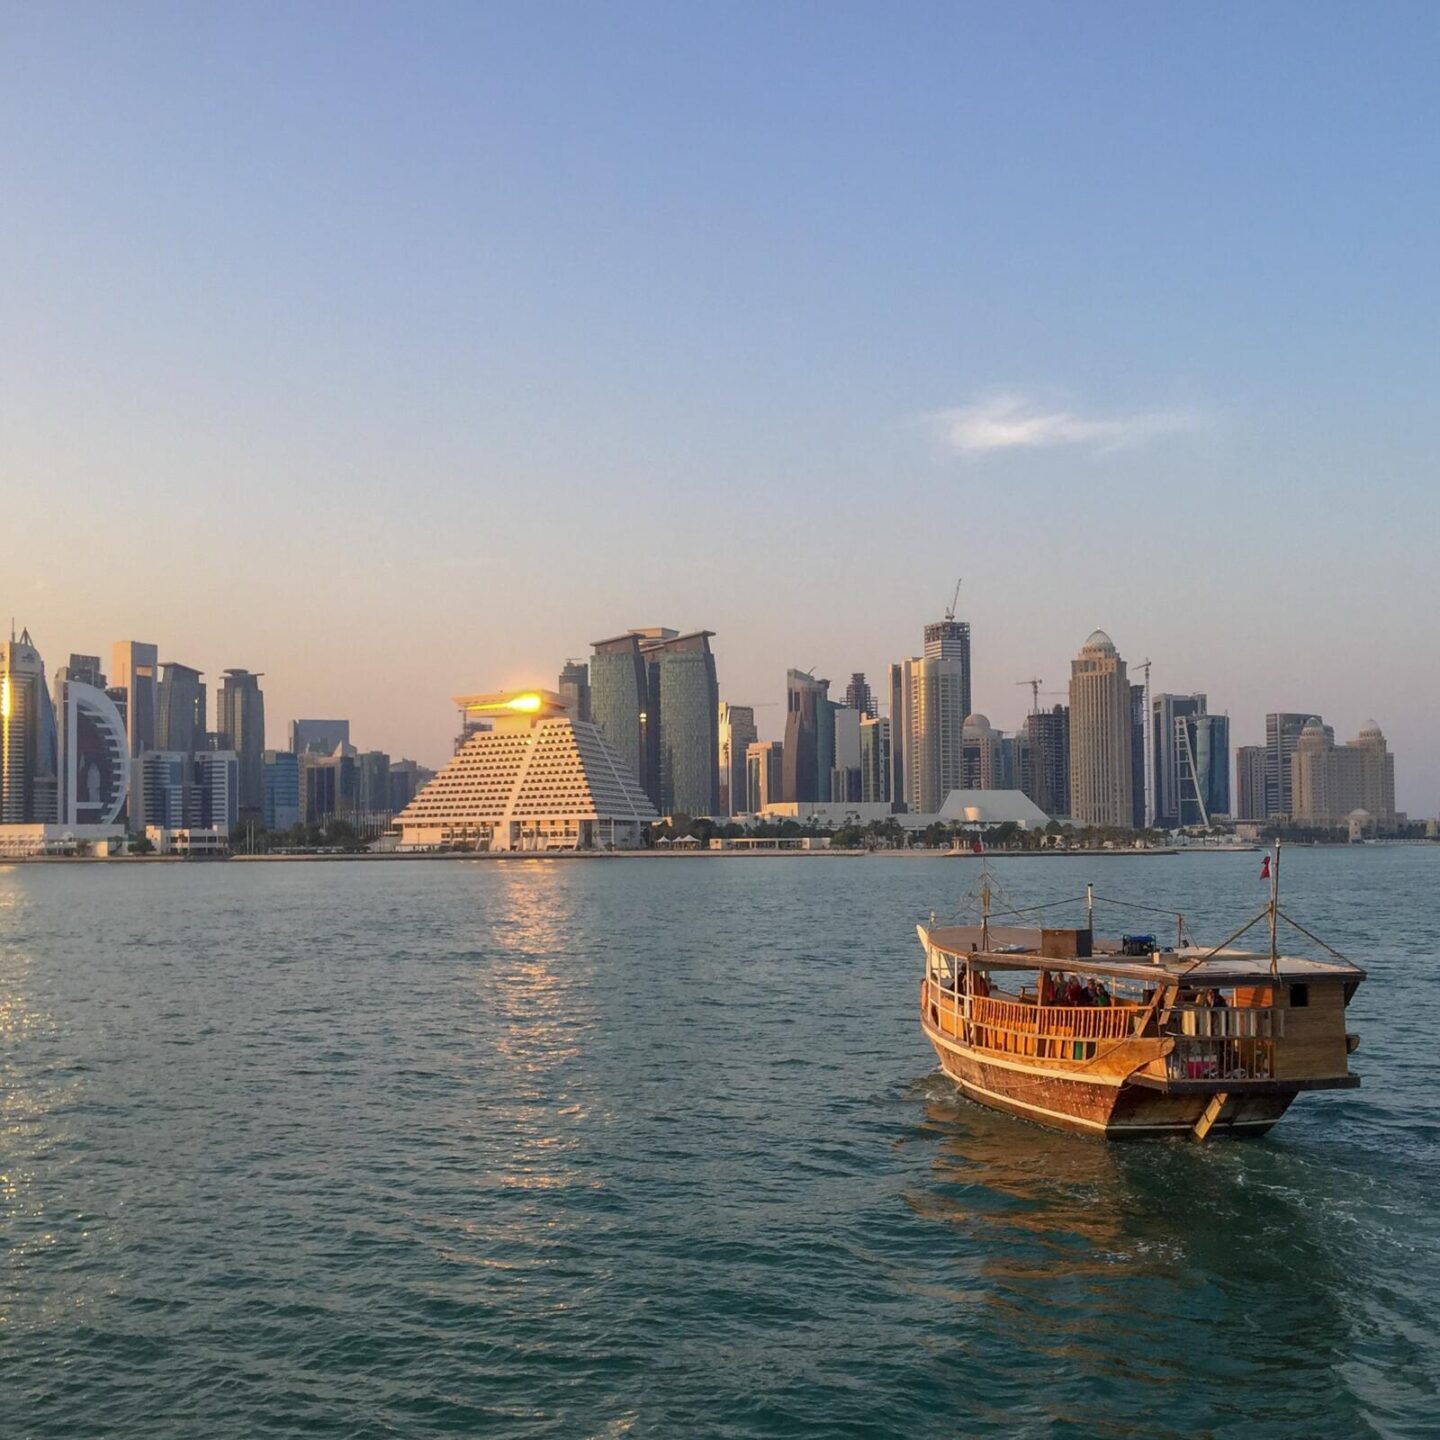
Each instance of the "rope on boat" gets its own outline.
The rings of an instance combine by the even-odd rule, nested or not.
[[[1340,952],[1284,912],[1277,911],[1277,914],[1299,932],[1320,946],[1337,959],[1348,965],[1352,963]]]

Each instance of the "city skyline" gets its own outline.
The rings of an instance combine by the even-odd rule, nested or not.
[[[1280,722],[1285,738],[1283,751],[1277,752],[1281,770],[1288,776],[1288,764],[1291,748],[1305,722],[1312,717],[1325,715],[1321,706],[1305,710],[1289,712],[1266,711],[1261,721],[1258,739],[1236,734],[1230,715],[1222,710],[1214,710],[1207,718],[1216,729],[1217,741],[1226,760],[1223,779],[1216,777],[1208,782],[1215,787],[1210,793],[1214,802],[1223,796],[1229,803],[1232,812],[1238,810],[1244,783],[1237,769],[1241,762],[1241,750],[1273,751],[1276,744],[1275,724]],[[1164,690],[1157,684],[1152,684],[1151,699],[1154,709],[1151,715],[1149,741],[1154,747],[1150,758],[1153,763],[1151,806],[1162,826],[1171,819],[1165,813],[1165,782],[1162,772],[1177,760],[1164,758],[1164,745],[1159,743],[1164,723],[1160,716],[1183,713],[1185,706],[1175,709],[1172,702],[1200,702],[1203,711],[1206,700],[1205,693],[1195,692],[1183,696]],[[745,713],[749,724],[755,724],[759,742],[783,742],[787,727],[785,702],[762,701],[757,704],[747,704],[727,699],[722,677],[716,687],[720,698],[716,707],[713,741],[718,762],[727,707],[734,707]],[[641,666],[636,675],[636,685],[653,686],[656,682],[645,674],[641,645],[656,646],[663,643],[701,641],[712,685],[717,668],[723,678],[724,650],[720,650],[718,664],[707,643],[714,632],[703,630],[681,635],[666,627],[646,627],[633,627],[616,638],[633,643],[635,660]],[[163,729],[167,679],[177,671],[197,683],[203,711],[206,687],[202,679],[206,672],[163,659],[165,646],[156,642],[115,641],[113,645],[114,663],[118,663],[122,651],[139,653],[147,660],[160,657],[154,665],[156,673],[156,729]],[[295,746],[298,727],[339,727],[336,734],[343,734],[346,750],[355,750],[347,744],[351,719],[315,720],[300,716],[282,720],[274,709],[267,678],[262,712],[269,706],[271,713],[266,722],[264,742],[257,750],[285,752]],[[1051,711],[1057,702],[1066,705],[1068,734],[1068,702],[1071,692],[1068,682],[1066,689],[1058,693],[1048,688],[1040,689],[1030,703],[1039,703],[1039,711],[1032,713],[1027,703],[1024,713],[1014,717],[1013,723],[993,727],[997,735],[1003,735],[1005,744],[1028,744],[1027,731],[1037,713],[1041,724],[1049,725]],[[850,687],[865,679],[878,715],[893,724],[891,709],[893,675],[878,684],[868,680],[869,671],[850,671],[849,676]],[[444,751],[435,756],[423,758],[418,762],[422,769],[434,770],[443,767],[455,751],[453,701],[443,705],[444,713],[450,717],[445,726],[446,738]],[[1326,720],[1326,730],[1333,736],[1338,729],[1347,733],[1358,733],[1375,724],[1374,713],[1383,713],[1383,707],[1376,706],[1353,722],[1347,718],[1336,724]],[[1430,815],[1430,809],[1423,803],[1407,806],[1401,779],[1393,781],[1395,808],[1414,817]],[[1202,748],[1192,722],[1188,743],[1195,747],[1190,759],[1191,766],[1199,763],[1200,771],[1208,771],[1208,759],[1197,763]],[[557,665],[561,682],[573,677],[584,664],[569,657]],[[216,728],[212,733],[218,742],[221,730],[222,688],[217,687],[212,701]],[[1132,780],[1138,781],[1143,767],[1143,757],[1132,753]],[[245,669],[232,667],[225,673],[251,679],[266,678],[258,673],[253,676]],[[1184,824],[1196,823],[1197,815],[1194,806],[1187,800]],[[801,672],[790,666],[787,671],[792,686],[797,675],[811,681],[812,672]],[[972,761],[962,757],[958,750],[954,761],[958,776]],[[911,662],[890,662],[886,669],[907,672]],[[399,755],[404,752],[377,743],[373,751]],[[70,651],[70,661],[88,661],[96,657]],[[768,724],[757,724],[756,710],[761,714],[773,713]],[[978,719],[988,725],[988,717],[977,704],[973,712]],[[544,684],[508,687],[513,690],[546,689]],[[846,701],[842,698],[828,702],[832,712],[843,706]],[[1138,817],[1141,808],[1138,798],[1132,795],[1132,812]],[[1137,682],[1129,687],[1132,697],[1140,694],[1144,687]],[[723,780],[717,779],[717,798],[728,789]],[[1065,815],[1067,807],[1051,806],[1050,813]],[[744,764],[744,753],[742,749],[734,760],[738,767]],[[1064,743],[1067,770],[1069,763],[1069,738]],[[935,628],[934,622],[922,622],[927,632]],[[415,766],[417,761],[406,759],[395,763]],[[1389,724],[1383,727],[1387,737],[1395,732]],[[594,642],[598,646],[612,646],[616,641]],[[969,627],[962,617],[957,617],[966,627],[968,653]],[[36,648],[43,660],[46,650],[37,643]],[[1132,745],[1137,746],[1141,743],[1132,730]],[[1288,794],[1289,781],[1287,777],[1281,788]],[[1015,682],[1017,687],[1028,687],[1029,682]],[[585,706],[590,704],[590,692],[587,688]],[[715,813],[724,813],[723,807],[717,803]],[[1403,762],[1398,773],[1403,777],[1406,772]],[[829,681],[818,679],[814,683],[825,686]],[[330,705],[331,711],[347,707]],[[1018,769],[1013,777],[1018,788]],[[904,758],[898,757],[903,772]],[[284,734],[278,736],[274,733],[281,728]],[[946,624],[954,623],[947,614]],[[1268,762],[1273,770],[1276,759]],[[906,790],[910,788],[911,781],[906,780]],[[1101,631],[1100,639],[1109,640]],[[572,694],[569,698],[573,706],[575,698]],[[887,735],[887,747],[893,743]],[[969,731],[967,726],[966,741],[968,746]],[[641,703],[637,693],[636,706]],[[1090,641],[1097,637],[1093,632]]]
[[[875,9],[689,12],[627,5],[437,12],[423,28],[387,11],[191,10],[146,23],[127,7],[97,11],[83,26],[52,6],[13,12],[0,76],[0,175],[5,200],[1,455],[11,535],[47,538],[7,554],[7,606],[51,655],[107,653],[106,635],[148,635],[215,686],[226,665],[265,671],[271,716],[347,713],[375,744],[438,764],[453,737],[447,697],[479,686],[545,686],[593,638],[654,617],[716,631],[721,698],[754,706],[770,738],[787,668],[878,680],[965,578],[958,613],[973,626],[973,705],[1007,733],[1020,727],[1028,675],[1062,691],[1078,640],[1103,627],[1133,664],[1153,659],[1152,691],[1206,692],[1237,745],[1261,741],[1266,712],[1314,710],[1351,735],[1374,714],[1399,755],[1399,803],[1414,814],[1440,807],[1435,618],[1423,604],[1439,525],[1435,241],[1432,17],[1423,7],[1329,13],[1321,26],[1292,6],[1249,13],[1237,48],[1234,12],[1164,9],[1064,13],[953,6],[907,24]]]

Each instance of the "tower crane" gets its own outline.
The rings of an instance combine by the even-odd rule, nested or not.
[[[1032,690],[1032,714],[1038,713],[1038,700],[1040,692],[1040,686],[1044,683],[1042,679],[1036,677],[1015,682],[1016,686],[1029,686]]]
[[[946,621],[954,621],[956,608],[958,604],[958,599],[963,577],[957,577],[957,580],[950,604],[946,609],[944,617]]]

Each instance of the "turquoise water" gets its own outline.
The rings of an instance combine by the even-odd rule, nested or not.
[[[1440,1411],[1440,1115],[1435,1100],[1439,849],[1287,852],[1286,906],[1372,972],[1351,1009],[1364,1088],[1302,1098],[1265,1141],[1117,1146],[1052,1133],[972,1107],[938,1077],[915,1018],[920,959],[912,924],[975,882],[975,862],[905,858],[24,867],[0,873],[0,1433],[17,1436],[1170,1436],[1434,1436]],[[1029,903],[1097,890],[1181,909],[1215,940],[1263,902],[1256,855],[996,861],[999,882]]]

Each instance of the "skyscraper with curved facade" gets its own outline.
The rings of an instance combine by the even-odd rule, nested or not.
[[[1070,685],[1070,755],[1071,817],[1079,824],[1129,828],[1133,825],[1132,700],[1125,664],[1109,635],[1098,629],[1090,634],[1073,664]]]

